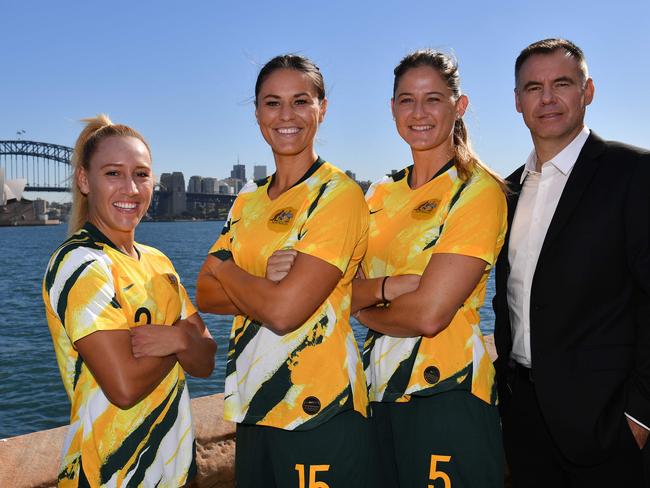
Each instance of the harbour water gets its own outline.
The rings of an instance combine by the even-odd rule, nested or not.
[[[65,239],[66,225],[32,227],[0,227],[0,439],[68,424],[69,404],[59,375],[50,335],[47,327],[41,295],[41,279],[51,252]],[[140,224],[136,236],[138,241],[158,248],[172,260],[190,296],[194,299],[196,278],[205,254],[223,226],[223,222],[161,222]],[[207,379],[189,379],[191,397],[196,397],[222,392],[224,383],[225,357],[231,318],[203,315],[204,320],[219,345],[214,373]],[[490,305],[494,291],[493,280],[489,280],[485,306],[481,311],[482,319],[481,327],[484,333],[491,333],[493,326],[493,317]],[[356,337],[361,342],[366,330],[357,323],[353,323]]]

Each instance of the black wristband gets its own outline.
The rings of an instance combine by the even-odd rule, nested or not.
[[[213,256],[221,260],[221,261],[225,261],[229,259],[232,259],[232,253],[229,251],[222,249],[211,253],[212,257]]]
[[[389,276],[384,276],[381,286],[381,294],[382,304],[385,306],[389,304],[389,302],[386,298],[385,293],[385,286]]]

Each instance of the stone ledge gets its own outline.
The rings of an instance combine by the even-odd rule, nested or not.
[[[486,348],[492,362],[494,362],[497,358],[496,348],[495,345],[494,340],[494,336],[495,335],[492,334],[484,336],[484,342],[486,346]]]

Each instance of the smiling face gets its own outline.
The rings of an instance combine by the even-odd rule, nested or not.
[[[124,243],[132,242],[135,228],[148,209],[153,191],[153,180],[150,154],[144,143],[135,137],[111,136],[100,141],[90,160],[88,169],[80,167],[76,176],[80,191],[87,196],[89,221],[93,224],[118,246]]]
[[[269,75],[262,84],[257,98],[256,117],[263,137],[270,146],[276,156],[304,156],[315,160],[314,141],[318,127],[324,118],[328,100],[319,101],[316,89],[313,82],[307,74],[293,69],[278,69]]]
[[[442,77],[434,68],[427,66],[419,66],[408,70],[399,79],[392,102],[392,111],[399,134],[409,145],[412,151],[441,151],[449,152],[453,147],[453,133],[456,117],[462,117],[466,109],[468,101],[467,97],[462,95],[456,99]]]
[[[573,140],[583,127],[586,107],[591,103],[594,93],[594,85],[590,78],[585,80],[577,62],[563,49],[559,49],[549,54],[535,54],[525,61],[519,70],[515,98],[517,111],[522,114],[525,123],[529,129],[536,145],[556,145],[555,153]]]

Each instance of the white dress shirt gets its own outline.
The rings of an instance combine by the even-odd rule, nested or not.
[[[510,268],[507,284],[507,297],[513,342],[511,358],[522,365],[532,368],[530,345],[530,297],[533,277],[541,249],[550,223],[564,188],[581,150],[589,135],[589,129],[585,126],[579,134],[559,153],[552,159],[543,163],[541,172],[536,171],[537,158],[534,148],[529,156],[521,176],[522,187],[519,197],[510,233],[508,257]]]
[[[541,249],[552,218],[572,169],[591,131],[585,126],[572,142],[552,159],[543,163],[541,173],[536,171],[537,158],[534,148],[528,158],[520,181],[522,185],[510,233],[508,258],[510,269],[507,284],[507,297],[513,342],[511,354],[511,359],[522,365],[532,369],[530,342],[530,297],[533,277]],[[626,413],[626,417],[648,430],[648,427]]]

